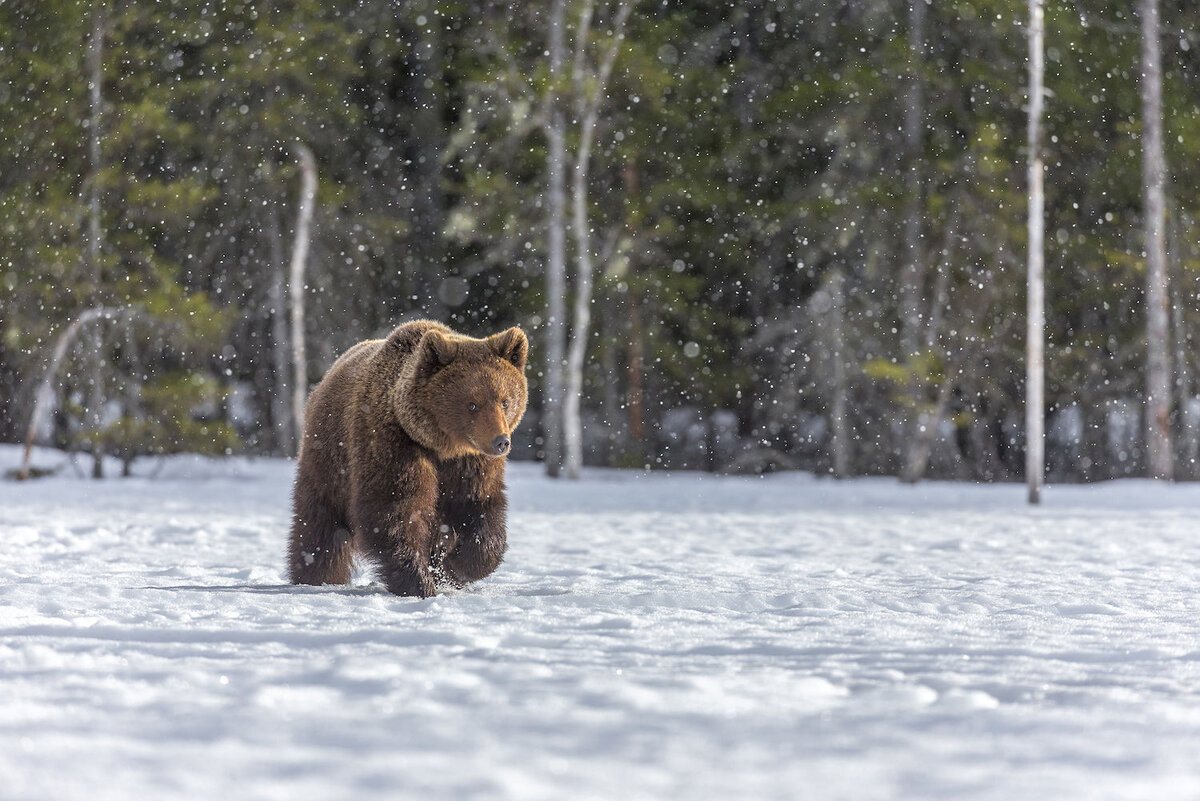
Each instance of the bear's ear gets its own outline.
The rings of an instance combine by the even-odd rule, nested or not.
[[[458,346],[441,332],[436,330],[430,330],[424,334],[418,347],[418,352],[423,363],[436,370],[451,363],[457,355]]]
[[[527,361],[528,349],[528,340],[524,332],[519,327],[513,327],[504,331],[488,337],[486,341],[493,352],[498,356],[510,362],[520,370],[524,370]]]

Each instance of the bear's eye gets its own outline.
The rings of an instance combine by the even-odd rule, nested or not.
[[[504,399],[501,403],[501,405],[502,409],[507,410],[509,405],[508,401]]]
[[[468,404],[468,409],[472,414],[478,410],[478,405],[472,402]]]

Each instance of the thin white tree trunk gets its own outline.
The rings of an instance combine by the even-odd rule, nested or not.
[[[589,90],[587,78],[593,77],[586,63],[586,49],[593,11],[593,3],[589,0],[582,5],[576,36],[574,75],[576,112],[580,127],[580,138],[573,170],[572,195],[577,267],[577,276],[572,336],[567,356],[567,384],[564,402],[564,428],[565,466],[568,478],[579,478],[583,461],[581,409],[583,369],[590,329],[593,277],[591,234],[588,218],[587,201],[590,160],[595,131],[607,86],[624,33],[624,27],[631,10],[630,2],[622,2],[617,10],[610,43]]]
[[[1173,465],[1170,420],[1171,391],[1168,322],[1169,279],[1166,267],[1164,235],[1165,209],[1165,164],[1162,135],[1162,76],[1159,37],[1158,0],[1141,0],[1142,41],[1143,173],[1145,216],[1144,226],[1147,267],[1145,300],[1147,320],[1146,411],[1147,470],[1149,477],[1168,480],[1173,477]]]
[[[102,278],[102,231],[100,190],[103,60],[105,25],[104,2],[97,0],[93,6],[93,24],[87,58],[89,78],[89,114],[88,147],[89,156],[87,257],[93,280],[91,304],[100,305]],[[100,411],[103,376],[101,348],[90,348],[87,357],[88,387],[86,397],[85,425],[97,436],[91,446],[93,461],[92,478],[103,478],[102,452],[98,439],[101,420]]]
[[[565,57],[565,0],[554,0],[551,11],[549,30],[550,89],[547,93],[545,111],[545,131],[547,138],[547,220],[546,307],[545,377],[543,387],[543,448],[546,471],[549,476],[558,477],[562,469],[563,402],[563,366],[566,348],[566,224],[565,173],[566,157],[565,116],[561,101],[561,87]]]
[[[300,442],[303,435],[304,409],[308,388],[306,364],[304,327],[305,315],[305,270],[310,244],[310,229],[317,187],[317,177],[314,157],[310,149],[298,142],[295,147],[302,175],[302,186],[289,274],[290,310],[293,377],[292,412],[296,443]]]
[[[1041,146],[1041,122],[1043,110],[1043,24],[1043,0],[1030,0],[1029,56],[1028,161],[1028,181],[1029,185],[1026,368],[1026,478],[1029,504],[1040,504],[1044,475],[1044,258],[1043,251],[1044,227],[1043,162]]]
[[[590,324],[590,307],[592,300],[593,271],[586,205],[588,166],[590,159],[591,141],[580,142],[573,171],[572,198],[577,270],[573,316],[573,329],[567,356],[566,379],[566,391],[564,399],[564,428],[565,466],[567,478],[579,478],[583,461],[581,407],[583,367]]]
[[[590,307],[592,296],[592,264],[591,241],[587,210],[587,185],[594,128],[599,108],[591,105],[583,87],[586,49],[594,7],[592,0],[587,0],[582,5],[576,32],[576,45],[573,71],[576,117],[580,127],[580,139],[575,156],[572,181],[572,227],[574,232],[577,269],[573,315],[573,330],[567,353],[566,388],[564,399],[564,466],[568,478],[579,479],[582,467],[582,432],[581,405],[583,362],[586,355],[586,339],[590,324]]]
[[[110,307],[93,307],[80,314],[59,337],[55,344],[50,363],[34,395],[34,403],[24,441],[24,452],[21,470],[18,476],[19,480],[27,480],[30,468],[31,450],[37,435],[37,431],[49,410],[54,404],[54,386],[63,361],[70,346],[82,328],[93,321],[117,312],[118,309]]]

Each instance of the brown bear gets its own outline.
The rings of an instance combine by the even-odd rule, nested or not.
[[[294,584],[339,584],[349,582],[352,554],[357,551],[377,563],[387,588],[397,595],[429,597],[441,586],[459,587],[492,574],[501,561],[507,547],[504,473],[511,433],[523,416],[527,400],[527,336],[516,326],[482,340],[460,335],[440,323],[421,319],[398,326],[386,339],[360,342],[340,357],[308,398],[293,499],[294,513],[289,556],[290,579]]]

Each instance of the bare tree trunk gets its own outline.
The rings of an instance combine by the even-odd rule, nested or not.
[[[566,390],[564,398],[564,464],[568,478],[579,478],[582,466],[582,436],[581,403],[583,368],[590,325],[590,307],[592,300],[593,271],[590,234],[587,211],[587,185],[591,146],[591,126],[596,121],[593,117],[585,120],[583,135],[576,154],[572,183],[573,229],[575,237],[577,271],[574,302],[572,334],[568,349],[566,371]]]
[[[830,443],[830,451],[833,477],[840,479],[850,477],[850,445],[851,441],[847,413],[847,402],[848,386],[846,364],[846,345],[844,329],[845,315],[845,276],[839,265],[833,268],[830,275],[828,289],[830,296],[830,329],[832,357],[832,395],[830,409],[832,435]]]
[[[583,368],[590,329],[590,308],[592,300],[593,271],[590,226],[588,219],[587,200],[590,159],[596,126],[608,83],[623,36],[624,27],[631,9],[630,2],[622,2],[617,11],[610,46],[594,76],[586,63],[586,50],[594,6],[592,0],[587,0],[582,7],[576,35],[576,47],[573,73],[577,116],[580,127],[580,138],[573,170],[573,229],[575,236],[577,268],[573,331],[567,357],[567,384],[564,402],[564,424],[565,468],[569,478],[579,478],[583,461],[581,407]],[[593,79],[589,88],[587,78]]]
[[[300,442],[303,435],[304,409],[308,388],[305,352],[305,270],[310,244],[310,227],[314,209],[317,181],[315,161],[311,150],[305,144],[297,143],[294,147],[299,161],[302,177],[302,186],[289,274],[292,359],[293,372],[292,403],[292,414],[296,443]]]
[[[277,206],[272,206],[268,220],[268,250],[271,259],[272,275],[268,293],[269,320],[272,339],[271,366],[273,381],[270,404],[271,418],[276,448],[282,455],[296,455],[295,427],[292,420],[291,363],[288,329],[288,303],[286,295],[287,278],[282,245],[282,234]]]
[[[1029,184],[1028,241],[1026,372],[1026,478],[1029,504],[1040,504],[1044,475],[1044,257],[1043,249],[1044,227],[1043,164],[1041,145],[1041,122],[1043,106],[1043,0],[1030,0],[1029,51],[1030,55],[1028,127],[1028,180]]]
[[[585,57],[594,5],[592,0],[584,0],[576,32],[576,43],[573,73],[576,119],[580,127],[580,141],[576,150],[572,181],[572,219],[577,263],[572,335],[568,346],[563,416],[564,420],[564,466],[568,478],[579,479],[582,466],[582,436],[581,405],[583,364],[590,324],[590,306],[592,298],[592,264],[591,239],[587,211],[587,188],[593,132],[599,109],[591,106],[584,88]]]
[[[590,325],[590,308],[592,300],[592,267],[590,254],[586,252],[588,235],[585,229],[583,234],[576,233],[578,272],[574,302],[573,329],[567,355],[566,378],[566,390],[564,398],[564,464],[568,478],[579,478],[583,460],[581,406],[583,371]],[[574,169],[575,175],[573,183],[575,229],[587,225],[585,203],[587,168],[577,161]]]
[[[543,450],[547,475],[558,478],[562,465],[562,435],[563,365],[566,348],[566,260],[565,237],[566,218],[565,181],[566,148],[565,137],[566,120],[561,104],[561,87],[565,57],[565,0],[553,0],[549,29],[549,53],[550,85],[545,104],[545,132],[548,140],[547,163],[547,239],[546,285],[547,305],[545,362],[545,378],[543,386]]]
[[[50,363],[34,395],[33,407],[24,440],[24,452],[21,470],[18,476],[19,480],[26,480],[29,474],[31,453],[38,429],[48,410],[54,405],[54,388],[62,363],[69,348],[81,329],[93,321],[115,313],[119,310],[111,307],[94,307],[85,311],[76,318],[59,337],[55,344]]]
[[[1142,41],[1143,173],[1145,216],[1144,224],[1147,271],[1145,301],[1147,317],[1146,418],[1147,471],[1150,477],[1169,480],[1173,477],[1173,466],[1170,421],[1171,392],[1168,323],[1169,279],[1166,268],[1164,236],[1165,204],[1165,164],[1162,136],[1162,79],[1159,37],[1158,0],[1141,0]]]
[[[910,72],[904,120],[905,204],[904,239],[903,243],[904,261],[901,274],[900,305],[902,336],[901,343],[905,357],[911,357],[919,349],[921,340],[923,303],[921,297],[924,280],[923,257],[921,245],[923,192],[922,148],[924,124],[924,88],[922,71],[925,51],[926,0],[909,0],[909,68]]]
[[[100,191],[103,60],[103,52],[105,33],[105,3],[99,0],[93,4],[92,29],[87,58],[90,96],[88,149],[89,155],[87,257],[93,280],[91,302],[95,307],[101,303],[102,270],[102,231]],[[93,460],[92,477],[98,479],[103,477],[102,449],[99,442],[100,414],[103,380],[102,356],[99,348],[89,348],[87,358],[88,389],[86,403],[85,425],[95,433],[91,446]]]

